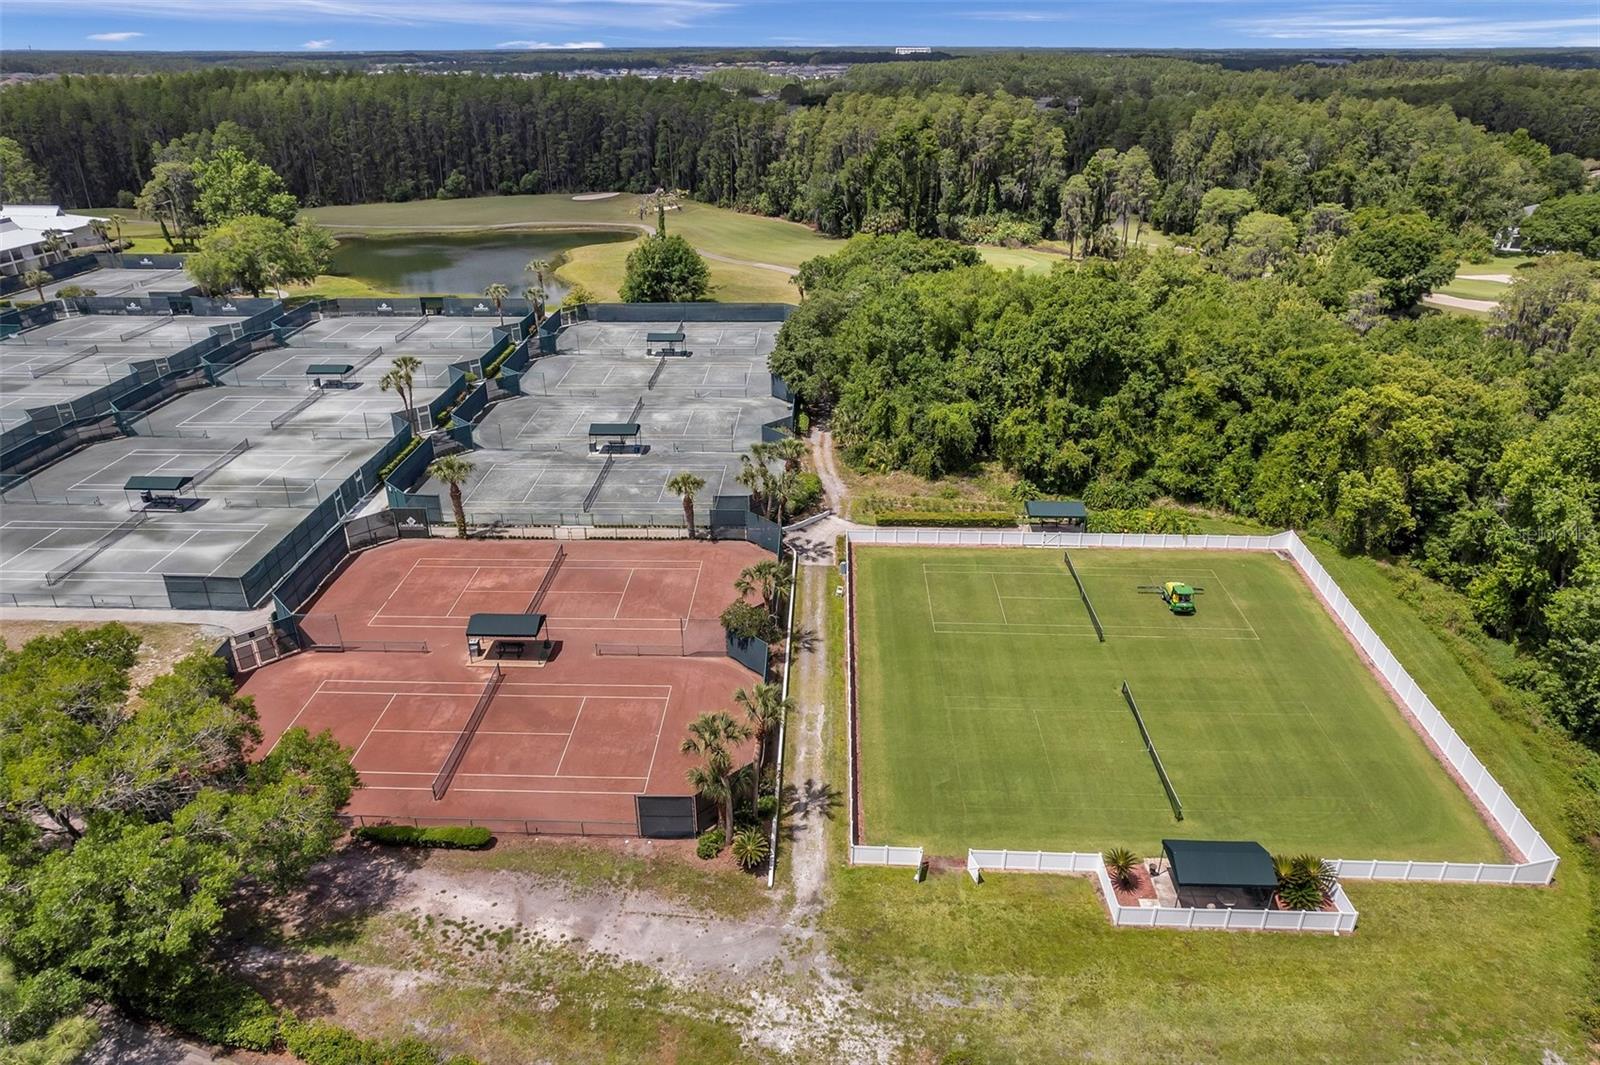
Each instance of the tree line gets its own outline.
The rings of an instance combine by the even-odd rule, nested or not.
[[[1388,93],[1399,75],[1383,64],[1336,76],[1308,68],[1239,72],[1177,59],[995,55],[938,62],[860,64],[822,93],[794,106],[693,81],[387,73],[262,72],[221,69],[143,77],[67,76],[9,89],[0,131],[15,140],[54,197],[88,207],[126,201],[149,181],[164,145],[234,122],[260,144],[261,158],[306,205],[497,193],[680,189],[703,201],[805,221],[833,235],[904,230],[931,237],[992,230],[995,218],[1058,233],[1064,184],[1106,150],[1144,153],[1150,188],[1140,220],[1177,234],[1193,231],[1204,194],[1214,188],[1248,190],[1267,211],[1288,215],[1320,203],[1420,211],[1448,225],[1496,233],[1528,202],[1583,190],[1583,163],[1524,131],[1485,131],[1440,102],[1409,103]],[[1560,91],[1539,131],[1552,142],[1588,146],[1589,72],[1513,67],[1503,77]],[[1415,82],[1439,84],[1433,64]]]
[[[1375,210],[1334,221],[1289,247],[1270,273],[1229,256],[1146,254],[1060,265],[1046,276],[991,270],[967,247],[941,240],[857,237],[840,253],[801,266],[806,298],[781,331],[771,365],[813,408],[832,408],[832,429],[853,465],[939,477],[996,461],[1019,477],[1021,494],[1082,496],[1092,509],[1138,507],[1163,498],[1215,507],[1275,526],[1320,530],[1348,551],[1405,559],[1468,594],[1484,627],[1536,653],[1540,684],[1559,717],[1580,736],[1600,740],[1600,288],[1596,266],[1572,255],[1549,256],[1512,287],[1489,326],[1467,318],[1402,313],[1422,294],[1445,237],[1426,216]]]

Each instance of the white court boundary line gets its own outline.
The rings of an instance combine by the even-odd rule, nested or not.
[[[458,771],[458,776],[471,778],[494,777],[541,780],[641,780],[642,786],[636,791],[515,788],[454,787],[450,789],[485,794],[638,795],[647,787],[659,755],[659,742],[675,691],[673,684],[660,685],[563,682],[506,682],[495,698],[540,698],[540,693],[504,693],[507,687],[538,688],[644,688],[666,693],[658,695],[616,695],[585,692],[553,697],[581,699],[570,730],[564,733],[539,730],[516,732],[496,730],[477,735],[522,736],[566,735],[567,739],[553,774],[523,774]],[[642,701],[658,703],[656,738],[644,773],[586,774],[562,774],[560,770],[589,699]],[[378,725],[398,697],[412,695],[470,698],[476,693],[470,690],[454,693],[400,691],[329,691],[329,685],[356,684],[402,685],[452,685],[472,689],[472,682],[440,681],[412,681],[396,679],[324,678],[303,702],[268,750],[275,750],[283,735],[295,727],[313,702],[321,695],[371,694],[389,697],[349,758],[351,767],[374,733],[459,735],[460,729],[382,729]],[[364,771],[383,776],[435,776],[435,772],[378,769]],[[367,784],[363,778],[363,790],[427,790],[431,789]]]
[[[1385,683],[1396,709],[1425,737],[1431,754],[1445,767],[1463,793],[1479,804],[1479,813],[1515,848],[1508,863],[1375,859],[1332,859],[1339,877],[1430,882],[1546,885],[1552,882],[1561,859],[1383,641],[1315,555],[1292,529],[1269,535],[1198,534],[1037,533],[1007,530],[851,529],[846,533],[848,545],[926,547],[1001,547],[1263,552],[1277,554],[1291,562],[1326,611]],[[923,849],[854,843],[856,774],[853,742],[849,749],[851,802],[848,859],[854,864],[907,864],[913,856],[920,862]],[[848,708],[851,736],[857,735],[855,655],[846,647]],[[852,636],[854,564],[846,581],[852,602],[846,604],[846,640]],[[976,867],[969,851],[969,872]]]

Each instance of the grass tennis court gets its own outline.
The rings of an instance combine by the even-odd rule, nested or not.
[[[962,854],[968,846],[1089,850],[1120,844],[1156,854],[1162,836],[1257,839],[1274,852],[1309,851],[1327,856],[1503,861],[1501,849],[1466,798],[1425,747],[1290,562],[1263,553],[1074,550],[1073,559],[1107,636],[1101,644],[1059,550],[865,548],[855,550],[863,841],[922,844],[935,854]],[[1178,823],[1119,688],[1127,680],[1185,811]],[[1174,617],[1157,596],[1137,589],[1178,579],[1202,589],[1195,617]]]

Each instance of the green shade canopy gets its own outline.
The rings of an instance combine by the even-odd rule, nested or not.
[[[1074,518],[1082,520],[1087,519],[1087,509],[1080,500],[1028,500],[1025,505],[1026,515],[1030,518],[1053,519],[1069,519]]]
[[[194,479],[191,475],[137,475],[129,478],[125,484],[125,491],[150,491],[175,492],[189,486]]]
[[[671,332],[647,332],[646,343],[679,343],[685,341],[685,334],[681,330]]]
[[[1276,888],[1278,883],[1275,866],[1271,856],[1259,843],[1251,841],[1169,840],[1162,840],[1162,848],[1169,862],[1174,881],[1181,887],[1205,887]]]
[[[309,365],[305,371],[305,375],[330,376],[339,376],[350,373],[354,368],[352,364],[344,363],[319,363]]]
[[[539,636],[545,621],[545,615],[538,613],[508,614],[493,613],[474,613],[469,618],[466,633],[469,638],[478,637],[497,639],[533,639]]]
[[[628,423],[591,423],[588,430],[589,436],[632,437],[640,436],[640,427],[638,423],[632,422]]]

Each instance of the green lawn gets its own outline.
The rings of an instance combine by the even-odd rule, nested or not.
[[[1092,851],[1119,844],[1153,855],[1163,836],[1258,839],[1273,852],[1309,851],[1330,857],[1504,860],[1499,848],[1462,793],[1440,768],[1290,564],[1262,553],[1078,551],[1073,556],[1108,637],[1099,643],[1059,551],[869,548],[857,552],[863,815],[866,841],[922,844],[937,854],[960,854],[969,846]],[[1127,679],[1185,809],[1178,824],[1118,687]],[[1138,587],[1180,579],[1204,589],[1194,617],[1177,617]]]
[[[928,1061],[954,1050],[991,1065],[1045,1061],[1395,1062],[1453,1063],[1583,1061],[1593,1056],[1582,1016],[1594,1006],[1592,853],[1562,833],[1567,813],[1590,801],[1580,776],[1581,748],[1530,721],[1523,696],[1497,679],[1492,661],[1507,652],[1499,645],[1478,647],[1462,636],[1465,605],[1453,594],[1364,558],[1349,559],[1314,541],[1311,546],[1351,599],[1564,858],[1555,886],[1535,889],[1351,882],[1345,888],[1362,915],[1356,935],[1346,938],[1171,932],[1110,928],[1092,883],[1082,878],[994,873],[978,886],[956,872],[917,885],[901,870],[839,867],[833,871],[822,928],[863,1004],[917,1013],[924,1025]],[[843,707],[842,601],[830,595],[828,630],[834,707]],[[846,760],[842,712],[830,716],[829,771],[840,780]]]

